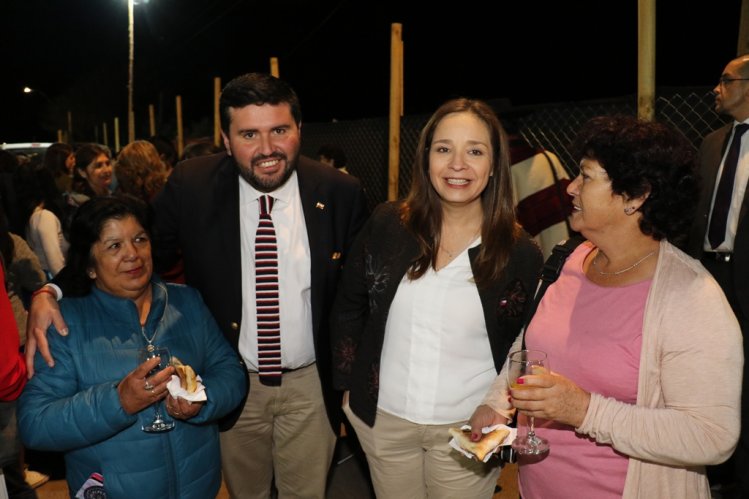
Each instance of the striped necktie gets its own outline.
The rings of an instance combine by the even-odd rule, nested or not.
[[[278,261],[277,243],[276,234],[271,215],[274,199],[270,196],[264,195],[259,198],[260,213],[259,223],[255,239],[255,258],[258,356],[258,370],[261,383],[270,386],[281,386],[281,348],[279,306]]]

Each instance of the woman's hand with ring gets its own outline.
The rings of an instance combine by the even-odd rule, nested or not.
[[[169,414],[177,419],[186,420],[195,416],[199,413],[205,402],[191,402],[179,397],[175,398],[170,395],[168,395],[166,402],[167,409]]]
[[[120,382],[117,387],[121,405],[127,414],[134,414],[162,399],[168,394],[166,386],[175,369],[170,366],[149,377],[148,373],[159,366],[161,360],[157,357],[147,360],[138,366],[124,378]]]

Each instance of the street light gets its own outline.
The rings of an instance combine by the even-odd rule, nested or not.
[[[128,15],[129,37],[129,63],[128,86],[128,143],[135,141],[135,129],[133,103],[134,87],[134,5],[147,4],[149,0],[128,0]]]
[[[132,143],[135,139],[135,130],[133,104],[134,82],[134,15],[133,13],[135,0],[128,0],[129,37],[129,64],[128,87],[128,143]]]

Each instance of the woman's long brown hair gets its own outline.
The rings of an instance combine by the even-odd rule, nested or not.
[[[420,252],[408,272],[409,279],[415,280],[423,276],[430,266],[436,269],[436,259],[441,237],[442,209],[440,198],[429,178],[429,153],[436,127],[445,116],[455,113],[469,112],[479,118],[487,127],[491,138],[492,158],[492,174],[481,196],[483,215],[481,231],[482,243],[474,265],[474,278],[478,287],[482,288],[499,279],[509,259],[511,250],[519,236],[520,230],[516,221],[510,174],[508,142],[506,133],[491,107],[483,101],[463,98],[457,98],[444,103],[430,118],[421,133],[418,145],[410,190],[401,207],[401,221],[416,237]]]

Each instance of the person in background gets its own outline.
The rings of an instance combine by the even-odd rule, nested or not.
[[[221,149],[215,146],[211,140],[199,140],[186,145],[181,158],[182,161],[196,157],[209,155],[219,153]]]
[[[178,155],[177,150],[172,141],[162,136],[153,136],[147,139],[150,142],[155,146],[164,165],[168,174],[170,174],[173,168],[178,163]]]
[[[63,226],[64,210],[64,201],[54,182],[52,174],[49,170],[38,165],[31,164],[19,167],[14,178],[14,183],[19,201],[21,215],[26,224],[23,230],[27,242],[37,256],[42,267],[49,278],[57,274],[64,266],[68,245]]]
[[[514,119],[510,116],[501,118],[508,132],[513,190],[518,220],[525,230],[529,232],[540,246],[545,258],[549,256],[554,246],[571,236],[567,218],[572,211],[571,197],[566,193],[566,188],[570,181],[569,176],[556,155],[552,152],[532,147],[520,134]]]
[[[103,490],[110,498],[201,499],[217,496],[221,483],[218,419],[233,409],[246,393],[245,374],[240,363],[196,290],[185,286],[167,284],[153,275],[147,206],[135,198],[95,197],[79,208],[72,223],[69,262],[58,278],[67,295],[59,304],[71,332],[64,337],[53,331],[47,336],[57,361],[52,369],[38,356],[34,375],[19,398],[18,417],[21,438],[28,448],[65,452],[66,476],[71,495],[83,491],[93,472],[103,476]],[[192,366],[206,388],[207,401],[194,403],[171,395],[167,387],[175,368],[170,366],[151,375],[161,361],[158,357],[139,362],[138,351],[152,345],[168,348],[171,355]],[[142,428],[154,419],[154,405],[162,402],[168,416],[176,423],[169,432],[145,433]]]
[[[26,336],[27,314],[26,305],[30,299],[31,294],[45,283],[47,279],[37,256],[22,237],[10,232],[4,212],[0,206],[0,257],[7,273],[5,282],[7,293],[11,303],[20,337],[20,346],[24,347]]]
[[[0,206],[0,264],[5,271],[4,286],[10,301],[19,337],[20,350],[22,350],[25,342],[27,313],[24,299],[46,282],[46,277],[36,256],[24,239],[10,232],[4,212]],[[50,480],[48,476],[32,470],[26,470],[23,457],[23,451],[16,427],[16,401],[0,402],[0,462],[10,499],[24,499],[37,497],[32,489]]]
[[[739,322],[744,339],[743,346],[746,359],[749,343],[749,227],[749,198],[746,194],[746,187],[749,180],[749,114],[749,53],[728,62],[714,90],[716,112],[732,119],[730,123],[706,136],[699,150],[699,171],[703,184],[697,203],[697,213],[690,235],[688,246],[691,255],[699,259],[721,286]],[[723,498],[749,498],[749,389],[745,380],[742,396],[741,423],[742,431],[736,451],[730,460],[721,466],[708,468],[708,474]],[[743,379],[749,381],[749,371],[745,362]]]
[[[318,158],[321,163],[331,166],[344,173],[349,173],[347,169],[347,158],[343,149],[339,146],[332,144],[323,144],[318,151]]]
[[[569,223],[587,239],[568,258],[557,281],[548,287],[525,334],[525,347],[547,353],[551,372],[523,376],[517,381],[523,388],[507,391],[506,365],[489,396],[470,419],[473,428],[507,420],[513,406],[520,412],[518,427],[527,425],[526,416],[534,416],[537,435],[548,440],[551,451],[539,458],[519,461],[519,488],[523,499],[550,498],[711,498],[704,465],[724,462],[734,450],[739,434],[743,359],[739,326],[719,285],[699,262],[678,249],[673,243],[683,243],[689,230],[697,187],[693,148],[681,134],[662,124],[622,116],[593,118],[581,128],[573,150],[580,159],[580,173],[567,188],[575,206]],[[522,335],[514,343],[513,350],[521,349]]]
[[[367,456],[376,496],[387,498],[459,497],[464,498],[492,498],[500,470],[497,461],[489,464],[467,459],[449,446],[448,427],[464,425],[475,407],[486,395],[522,325],[524,306],[531,301],[542,260],[538,247],[518,225],[514,215],[507,140],[504,131],[492,109],[481,100],[457,99],[446,102],[434,113],[421,133],[411,189],[405,200],[379,205],[357,238],[342,277],[331,318],[335,388],[346,390],[343,407]]]
[[[63,143],[53,143],[45,150],[42,165],[52,173],[56,185],[61,194],[65,195],[72,190],[72,182],[75,165],[75,155],[73,149],[70,145]]]
[[[302,113],[297,95],[288,84],[268,74],[250,73],[231,80],[220,97],[221,126],[226,153],[191,159],[176,167],[160,195],[154,201],[154,246],[160,271],[170,269],[182,255],[187,284],[198,288],[229,342],[242,358],[252,384],[248,397],[223,424],[221,447],[223,474],[231,497],[268,498],[274,482],[280,497],[324,498],[326,481],[341,420],[341,394],[332,389],[328,316],[342,268],[354,238],[367,216],[365,197],[358,179],[339,174],[316,161],[300,156]],[[43,358],[53,364],[44,333],[51,322],[59,332],[67,328],[53,297],[46,293],[37,296],[31,306],[27,352],[36,348],[37,341]],[[264,307],[265,300],[279,301],[280,361],[262,348],[265,326],[274,324],[271,306]],[[277,234],[277,286],[261,282],[272,263],[264,244],[269,218]],[[269,322],[258,321],[258,310]],[[260,374],[261,357],[267,369]]]
[[[151,201],[157,193],[161,191],[166,182],[168,176],[165,166],[152,142],[137,140],[123,147],[118,156],[115,166],[115,172],[118,183],[118,192],[135,196],[147,202]]]
[[[113,181],[113,174],[112,161],[108,150],[98,144],[87,144],[80,147],[75,154],[76,163],[72,189],[73,191],[67,201],[74,206],[79,206],[91,198],[111,195],[111,188]]]
[[[21,212],[17,194],[17,189],[15,185],[15,176],[19,166],[16,156],[5,150],[0,149],[0,202],[6,215],[10,228],[20,234],[24,233],[27,220]]]
[[[0,475],[3,479],[11,497],[22,499],[35,499],[36,495],[26,482],[19,458],[21,446],[17,431],[16,414],[16,400],[20,395],[26,383],[26,367],[20,349],[19,334],[11,304],[4,285],[0,289],[0,468],[2,468]],[[0,264],[0,282],[6,283],[5,265]]]

